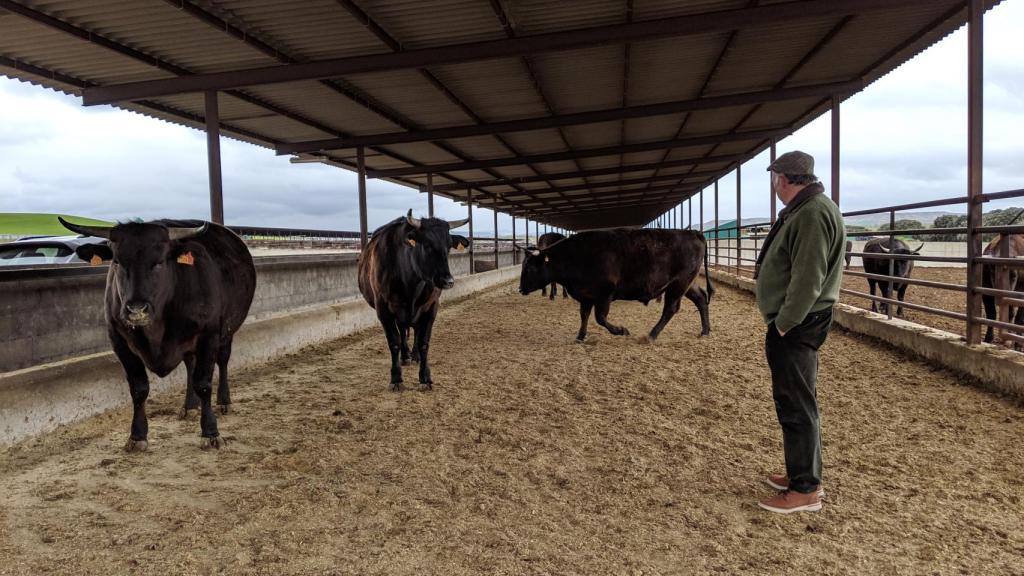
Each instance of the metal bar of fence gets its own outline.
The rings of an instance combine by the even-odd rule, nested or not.
[[[1024,189],[1016,189],[1007,191],[983,194],[980,194],[976,196],[982,202],[1020,197],[1024,196]]]
[[[982,264],[995,264],[1004,265],[1012,267],[1024,267],[1024,258],[1005,258],[984,256],[975,258],[975,262]]]
[[[1024,295],[1024,292],[1009,290],[1005,290],[993,288],[977,287],[976,291],[981,294],[1010,299]]]
[[[868,209],[846,212],[842,213],[843,217],[848,217],[886,213],[893,211],[901,211],[951,205],[967,203],[967,195],[955,197],[922,202]]]
[[[897,283],[902,284],[915,285],[961,292],[966,292],[966,286],[962,285],[940,282],[908,278],[900,278]],[[851,276],[884,281],[888,282],[892,279],[887,276],[849,270],[845,270],[843,274]]]
[[[894,230],[862,231],[853,231],[845,233],[848,237],[871,236],[887,236],[892,235],[913,236],[939,234],[966,234],[967,228],[924,228],[922,229]]]
[[[893,254],[877,253],[851,252],[846,253],[852,256],[866,257],[877,259],[906,260],[930,262],[967,263],[967,257],[961,257],[930,256],[916,255]],[[1023,258],[1020,262],[1024,262]]]
[[[917,310],[963,321],[967,321],[967,315],[962,313],[953,312],[925,306],[882,297],[843,288],[839,293],[861,297],[866,299],[898,306],[910,309]]]
[[[983,317],[974,317],[973,319],[976,323],[1004,330],[1013,331],[1019,331],[1024,330],[1024,326],[1009,323],[996,320],[990,320],[982,316]]]

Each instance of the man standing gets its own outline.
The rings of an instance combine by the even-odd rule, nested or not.
[[[766,355],[772,378],[773,395],[778,419],[782,428],[786,469],[784,474],[771,475],[765,481],[781,493],[758,503],[761,508],[779,513],[821,510],[822,465],[819,412],[816,397],[818,350],[825,340],[832,322],[832,306],[838,300],[845,246],[845,230],[840,210],[824,193],[824,189],[814,174],[814,159],[799,150],[780,155],[768,168],[773,188],[785,206],[769,233],[758,258],[755,273],[758,306],[768,326],[765,343]]]

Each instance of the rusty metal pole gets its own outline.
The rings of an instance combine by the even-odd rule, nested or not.
[[[518,265],[518,251],[516,247],[516,218],[513,214],[511,217],[512,229],[512,233],[511,237],[512,241],[512,253],[513,265]]]
[[[535,220],[535,242],[539,242],[540,232],[539,223],[540,222]]]
[[[737,243],[736,250],[736,275],[739,276],[741,271],[742,245],[743,228],[742,227],[741,192],[741,164],[736,169],[736,233],[737,231],[736,239]]]
[[[224,224],[224,217],[221,160],[218,92],[208,90],[205,94],[205,117],[206,125],[209,187],[210,195],[211,221],[218,224]]]
[[[769,173],[770,180],[769,185],[771,202],[770,213],[770,223],[774,224],[777,218],[777,196],[771,181],[771,173]],[[775,161],[776,157],[776,141],[773,139],[770,146],[770,163]]]
[[[365,250],[368,242],[368,226],[367,205],[365,160],[363,147],[357,147],[357,172],[360,219],[360,244],[361,250]]]
[[[467,204],[469,232],[469,239],[470,243],[469,250],[469,274],[475,274],[475,251],[474,228],[472,205],[473,197],[472,188],[467,187]]]
[[[838,95],[832,95],[831,123],[831,200],[838,206],[840,203],[840,100]]]
[[[714,222],[715,240],[714,244],[715,248],[714,261],[715,266],[718,267],[719,247],[719,239],[720,235],[719,230],[719,181],[716,179],[714,187],[715,192],[714,203]]]
[[[434,205],[433,182],[432,173],[427,173],[427,184],[428,206],[428,217],[434,218]]]
[[[494,243],[494,260],[495,270],[499,269],[499,257],[498,234],[498,212],[496,208],[493,211]]]
[[[703,218],[704,220],[703,199],[704,189],[702,188],[700,192],[699,205],[699,229],[703,234],[704,229],[704,225]]]
[[[981,340],[981,325],[973,319],[981,314],[981,297],[975,290],[981,283],[981,267],[976,260],[982,253],[981,236],[976,230],[982,223],[982,206],[978,196],[982,193],[983,139],[983,17],[984,5],[982,0],[969,0],[968,35],[968,214],[967,313],[966,340],[968,345],[978,344]]]

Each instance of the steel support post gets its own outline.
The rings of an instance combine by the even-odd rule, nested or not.
[[[981,236],[976,230],[982,223],[982,205],[978,197],[982,192],[983,140],[983,18],[984,4],[983,0],[969,0],[968,33],[968,241],[967,314],[966,339],[968,345],[978,344],[981,340],[981,325],[973,319],[981,314],[981,297],[975,290],[981,283],[982,267],[975,261],[981,254]]]
[[[840,99],[838,95],[832,95],[831,122],[831,197],[833,202],[838,206],[840,203]]]
[[[428,217],[434,218],[434,204],[433,181],[433,174],[428,172],[427,177],[427,184],[428,206]]]
[[[357,172],[360,219],[360,244],[361,250],[365,250],[368,242],[368,223],[367,208],[366,185],[365,154],[362,146],[357,149]]]
[[[742,242],[743,230],[742,225],[741,192],[741,165],[736,167],[736,240],[737,244],[736,249],[736,275],[740,275],[742,252]]]
[[[467,204],[469,232],[469,239],[470,243],[469,250],[469,274],[475,274],[475,250],[474,227],[472,206],[473,198],[472,188],[467,188]]]
[[[771,181],[771,173],[769,173],[769,192],[771,201],[770,204],[770,223],[774,224],[777,218],[777,196]],[[774,162],[776,158],[776,142],[772,138],[770,146],[770,163]]]
[[[223,225],[224,221],[221,160],[220,147],[220,133],[218,95],[217,91],[206,91],[205,96],[205,113],[207,145],[209,188],[210,196],[211,221]]]

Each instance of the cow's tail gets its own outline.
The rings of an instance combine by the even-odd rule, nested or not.
[[[707,242],[705,238],[704,263],[704,268],[706,283],[707,301],[710,303],[711,298],[715,291],[714,287],[713,287],[708,269],[709,261],[709,256]]]

